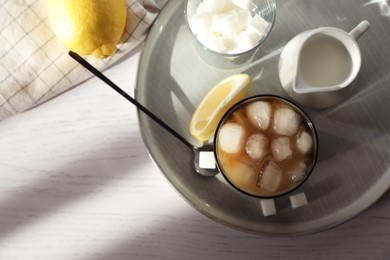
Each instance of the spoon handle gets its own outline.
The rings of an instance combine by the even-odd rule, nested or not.
[[[71,51],[68,52],[70,56],[93,74],[103,81],[134,105],[140,110],[147,115],[162,127],[170,133],[180,141],[191,149],[194,149],[194,146],[190,143],[182,136],[173,129],[158,117],[145,107],[136,100],[130,96],[128,94],[115,84],[102,73],[99,71],[79,55]]]

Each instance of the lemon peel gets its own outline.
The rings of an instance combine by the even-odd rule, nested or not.
[[[224,79],[215,85],[206,95],[202,100],[196,109],[192,117],[190,124],[190,133],[196,138],[201,141],[205,141],[211,138],[214,134],[217,126],[222,117],[227,110],[236,103],[246,97],[252,84],[252,80],[249,74],[234,74]]]

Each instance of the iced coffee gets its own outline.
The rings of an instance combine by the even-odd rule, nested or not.
[[[309,118],[297,106],[282,98],[270,95],[253,97],[241,102],[228,111],[220,123],[215,136],[215,150],[218,167],[229,182],[235,187],[248,194],[261,197],[275,197],[291,191],[300,185],[306,179],[313,169],[317,155],[317,138],[315,130]]]

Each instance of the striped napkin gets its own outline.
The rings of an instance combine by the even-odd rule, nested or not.
[[[47,15],[46,0],[0,0],[0,120],[34,107],[58,95],[91,77],[91,74],[84,69],[68,56],[68,51],[56,38],[50,29]],[[144,40],[151,25],[164,5],[169,0],[127,0],[128,9],[126,25],[121,42],[118,46],[118,50],[114,55],[104,59],[98,59],[92,56],[86,57],[88,61],[101,71],[105,69],[130,52]]]

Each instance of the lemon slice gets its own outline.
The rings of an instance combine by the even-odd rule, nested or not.
[[[222,117],[227,110],[236,103],[246,97],[251,86],[252,81],[250,76],[247,74],[235,74],[224,79],[215,85],[207,94],[199,104],[192,117],[190,124],[190,133],[200,141],[206,141],[214,135],[217,126]]]

